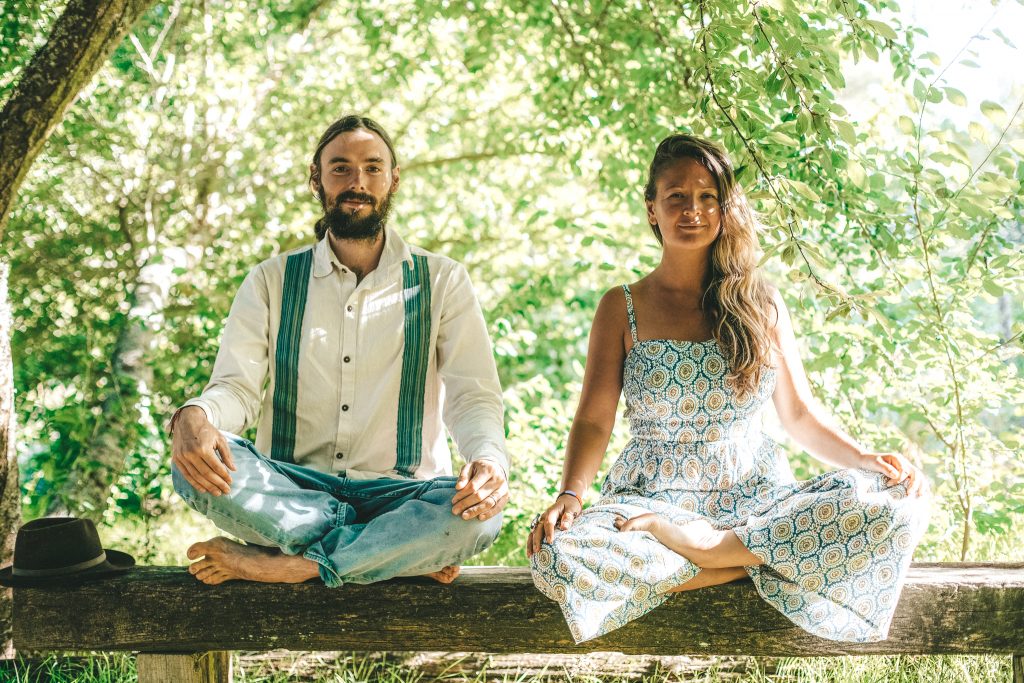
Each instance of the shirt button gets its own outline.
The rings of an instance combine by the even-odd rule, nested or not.
[[[349,356],[345,356],[343,359],[344,362],[346,363],[350,362],[350,358]]]
[[[346,309],[348,312],[352,312],[354,310],[353,307],[354,306],[349,305]]]
[[[349,407],[347,404],[343,404],[345,405],[342,405],[342,411],[348,411]]]
[[[343,453],[339,452],[338,451],[335,455],[335,458],[339,460],[344,458],[342,457],[344,457]]]

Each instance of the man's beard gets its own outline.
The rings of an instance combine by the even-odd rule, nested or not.
[[[334,205],[326,210],[322,223],[336,239],[349,240],[373,240],[379,235],[385,226],[391,208],[392,192],[388,193],[377,207],[374,203],[374,198],[369,195],[351,192],[341,194],[335,198]],[[368,201],[372,210],[365,217],[357,217],[357,212],[351,212],[341,209],[340,204],[347,200]]]

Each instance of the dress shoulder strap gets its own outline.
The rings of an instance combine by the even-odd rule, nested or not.
[[[634,344],[638,341],[635,313],[631,293],[628,284],[623,284],[622,288],[624,292],[626,301],[627,313],[630,329],[631,337]]]

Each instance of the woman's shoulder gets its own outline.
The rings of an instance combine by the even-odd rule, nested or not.
[[[623,285],[617,285],[605,291],[599,300],[594,318],[595,323],[599,322],[603,325],[614,324],[617,329],[620,325],[628,325],[626,294]]]
[[[604,292],[599,301],[598,305],[598,309],[619,305],[624,306],[626,298],[625,289],[627,286],[631,287],[631,285],[615,285]]]

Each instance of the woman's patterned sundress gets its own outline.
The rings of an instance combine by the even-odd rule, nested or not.
[[[882,474],[860,469],[833,471],[807,481],[795,482],[787,461],[761,429],[760,410],[773,394],[776,370],[766,370],[755,394],[739,400],[726,380],[727,364],[715,341],[638,340],[629,286],[624,286],[633,345],[624,362],[624,390],[632,438],[606,477],[599,502],[583,511],[569,530],[560,531],[531,558],[536,588],[559,603],[576,643],[603,635],[652,610],[666,600],[670,590],[693,578],[700,569],[644,532],[620,532],[612,525],[617,516],[628,518],[652,511],[680,524],[702,517],[719,529],[731,529],[764,564],[745,568],[762,598],[808,632],[828,639],[856,642],[878,641],[886,637],[913,551],[927,524],[927,497],[909,497],[903,484],[890,487]]]

